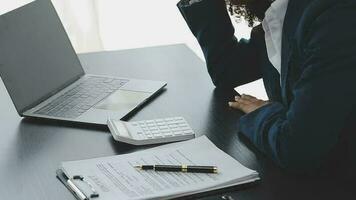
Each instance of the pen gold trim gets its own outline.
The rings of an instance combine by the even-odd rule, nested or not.
[[[134,166],[134,168],[138,170],[142,170],[142,166]]]
[[[188,172],[188,166],[186,165],[182,165],[181,168],[182,168],[182,172]]]

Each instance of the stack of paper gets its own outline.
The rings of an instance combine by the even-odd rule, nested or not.
[[[168,199],[222,188],[241,184],[251,182],[258,180],[258,173],[243,166],[237,161],[216,147],[207,137],[204,136],[188,141],[170,144],[146,150],[123,155],[78,161],[62,162],[62,170],[68,177],[72,177],[76,175],[82,175],[86,180],[90,182],[100,195],[99,199],[103,200],[124,199],[156,199],[163,198]],[[184,172],[166,172],[144,171],[137,170],[132,166],[145,164],[162,164],[179,165],[183,164],[194,165],[209,165],[218,167],[218,174],[182,173]]]

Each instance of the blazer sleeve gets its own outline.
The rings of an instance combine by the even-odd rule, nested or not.
[[[347,120],[355,108],[356,96],[356,81],[355,77],[356,71],[356,14],[354,10],[355,3],[351,6],[341,3],[324,10],[322,14],[313,18],[313,22],[305,30],[304,36],[298,43],[303,53],[299,66],[302,70],[302,75],[293,88],[293,94],[294,98],[288,108],[277,102],[269,104],[251,113],[244,116],[240,119],[240,131],[252,141],[258,149],[272,158],[281,166],[299,172],[317,170],[327,162],[328,157],[337,143]]]
[[[258,66],[257,51],[252,35],[250,40],[241,39],[239,42],[234,35],[234,30],[231,21],[227,12],[226,4],[224,0],[203,0],[188,6],[178,3],[178,7],[192,32],[197,39],[203,51],[207,64],[208,71],[215,86],[226,88],[233,88],[239,85],[256,80],[261,77],[261,71]]]

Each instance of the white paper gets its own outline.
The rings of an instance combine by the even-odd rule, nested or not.
[[[264,86],[263,79],[258,79],[258,80],[251,82],[241,86],[236,87],[235,90],[236,91],[240,94],[247,94],[255,97],[262,100],[268,100],[268,97]]]
[[[183,142],[170,144],[150,149],[129,154],[79,161],[63,162],[62,167],[63,171],[70,177],[76,175],[81,175],[95,187],[100,195],[99,199],[111,200],[114,199],[154,199],[163,197],[167,198],[171,198],[234,185],[258,180],[258,173],[245,167],[228,155],[216,147],[207,137],[203,136],[192,140]],[[215,174],[184,173],[178,172],[165,172],[145,171],[137,170],[132,166],[146,164],[169,164],[176,165],[180,164],[197,165],[208,165],[217,166],[219,173]]]

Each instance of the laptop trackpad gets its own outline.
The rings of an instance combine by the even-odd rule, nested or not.
[[[95,108],[100,109],[115,111],[126,111],[134,108],[152,95],[152,93],[146,92],[142,92],[123,90],[118,90],[112,94],[102,101],[95,106]]]

